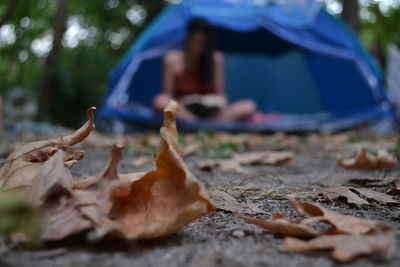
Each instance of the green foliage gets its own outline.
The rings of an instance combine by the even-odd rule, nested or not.
[[[14,192],[10,191],[8,192],[0,192],[0,235],[1,235],[9,239],[12,234],[16,233],[20,233],[24,234],[27,239],[28,243],[34,245],[39,243],[40,225],[41,216],[39,211],[32,206],[21,194]]]
[[[364,42],[368,45],[375,41],[380,41],[383,45],[383,47],[387,47],[387,44],[394,43],[400,46],[400,33],[399,29],[400,19],[400,9],[394,8],[388,10],[387,12],[383,13],[379,6],[379,2],[375,2],[366,7],[366,12],[368,12],[370,18],[368,20],[364,20],[363,23],[361,37]]]
[[[208,146],[204,146],[200,152],[202,155],[209,159],[222,159],[231,158],[232,154],[235,152],[239,152],[244,150],[243,146],[239,143],[230,141],[226,141],[220,143],[216,145]]]
[[[124,0],[92,0],[88,1],[76,0],[68,0],[68,11],[67,30],[64,35],[62,56],[57,69],[57,79],[52,92],[51,122],[67,126],[78,127],[84,118],[84,110],[91,106],[99,106],[101,99],[105,92],[109,73],[148,21],[152,17],[165,6],[164,1]],[[11,36],[15,36],[15,40],[8,43],[0,42],[0,94],[4,94],[16,87],[36,92],[41,84],[47,52],[39,53],[33,48],[41,40],[48,35],[51,44],[51,31],[54,13],[58,1],[52,0],[20,0],[10,20],[5,24],[8,29],[12,29]],[[3,14],[9,1],[0,1],[0,19]],[[75,33],[75,40],[66,39]],[[74,29],[80,31],[74,33],[72,25],[79,25]],[[129,12],[134,13],[133,17],[127,16]],[[41,43],[42,48],[47,44]]]

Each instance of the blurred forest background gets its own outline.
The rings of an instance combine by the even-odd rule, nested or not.
[[[90,106],[98,106],[107,87],[108,74],[142,30],[165,6],[179,2],[179,0],[27,0],[0,0],[0,93],[5,99],[10,98],[20,99],[21,103],[29,100],[39,107],[31,117],[41,121],[45,120],[57,124],[74,127],[79,125],[85,115],[83,111]],[[343,18],[359,36],[369,50],[381,46],[383,56],[388,43],[400,43],[400,0],[323,0],[329,11]],[[380,61],[384,66],[384,58]]]

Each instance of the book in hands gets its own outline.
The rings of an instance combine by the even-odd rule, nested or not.
[[[191,94],[181,98],[181,103],[190,111],[197,116],[201,118],[209,118],[217,115],[222,108],[226,105],[226,100],[223,96],[216,94],[208,94],[204,95],[196,94]]]

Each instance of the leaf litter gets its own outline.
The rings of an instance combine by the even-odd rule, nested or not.
[[[367,199],[373,200],[379,203],[384,205],[393,204],[400,204],[397,200],[394,199],[390,196],[384,193],[379,192],[366,188],[358,188],[342,186],[335,186],[337,187],[332,187],[316,193],[312,194],[312,198],[321,198],[332,201],[334,200],[338,200],[341,198],[345,199],[349,203],[359,205],[368,205],[371,203],[366,200],[360,197],[361,196]]]
[[[294,154],[289,151],[268,151],[264,152],[252,151],[254,152],[237,153],[233,154],[232,158],[228,159],[221,159],[207,160],[203,162],[198,165],[200,169],[207,171],[217,169],[223,172],[231,172],[243,174],[248,174],[248,171],[241,166],[246,165],[278,165],[287,163],[293,160]]]
[[[367,169],[375,169],[388,168],[392,168],[396,167],[398,163],[394,156],[391,155],[386,149],[382,149],[378,151],[376,156],[369,152],[367,149],[363,148],[355,157],[346,159],[340,159],[337,161],[337,165],[344,168]]]
[[[119,174],[117,170],[118,164],[122,158],[122,146],[116,145],[112,148],[110,161],[103,171],[97,176],[80,179],[73,177],[68,168],[70,159],[63,150],[65,145],[71,146],[84,140],[94,127],[93,120],[93,108],[88,111],[88,122],[73,135],[54,140],[34,142],[25,146],[11,154],[10,158],[23,155],[15,160],[8,162],[1,170],[1,190],[23,190],[30,193],[29,197],[34,204],[44,212],[44,221],[42,227],[42,238],[46,240],[59,240],[83,231],[107,228],[106,234],[129,239],[143,239],[161,237],[174,233],[192,221],[203,215],[214,211],[214,207],[209,198],[208,194],[193,174],[189,170],[181,158],[175,119],[178,106],[174,101],[164,111],[164,124],[160,131],[161,140],[159,151],[155,159],[156,169],[145,173],[137,173]],[[44,144],[50,146],[41,148]],[[34,152],[25,154],[30,151]]]
[[[283,217],[280,213],[276,213],[271,220],[265,220],[240,216],[242,219],[268,230],[283,235],[290,236],[285,238],[283,243],[287,249],[292,251],[303,252],[329,249],[333,249],[332,257],[337,260],[343,262],[349,261],[360,255],[372,255],[377,254],[382,257],[387,258],[391,256],[395,250],[395,242],[396,230],[379,222],[340,214],[322,207],[318,205],[305,202],[298,202],[293,199],[288,199],[294,209],[307,218],[296,221],[291,221]],[[316,222],[327,224],[330,228],[319,230],[312,228],[311,224]],[[293,237],[308,238],[312,238],[306,241]]]

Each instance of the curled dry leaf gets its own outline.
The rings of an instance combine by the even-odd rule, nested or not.
[[[298,239],[287,237],[284,241],[284,245],[289,249],[294,251],[303,252],[324,249],[334,249],[333,256],[336,259],[342,261],[348,261],[359,255],[366,254],[373,254],[377,253],[386,257],[394,250],[395,244],[394,240],[395,232],[392,228],[377,222],[339,214],[321,207],[317,205],[305,202],[298,202],[293,199],[289,199],[293,207],[301,214],[310,217],[293,223],[278,213],[269,221],[265,221],[258,219],[240,217],[249,222],[279,234],[292,236],[314,238],[309,241],[303,241]],[[316,230],[307,225],[314,222],[321,222],[330,225],[331,229],[323,231]]]
[[[357,235],[377,233],[388,232],[393,229],[381,223],[375,221],[363,219],[351,216],[343,215],[337,213],[324,208],[318,205],[306,202],[298,202],[293,199],[289,199],[291,205],[300,213],[311,218],[303,220],[303,223],[309,223],[313,221],[317,221],[324,222],[332,226],[336,233],[346,234],[353,235]]]
[[[79,129],[71,135],[55,139],[30,143],[21,147],[16,150],[8,157],[7,162],[0,170],[0,189],[11,189],[13,188],[30,186],[34,178],[45,162],[59,150],[66,150],[70,147],[82,142],[90,133],[94,127],[93,118],[94,107],[87,110],[88,121]],[[66,155],[64,159],[66,166],[72,166],[79,160],[82,158],[82,154],[73,153],[72,155]]]
[[[386,194],[375,191],[370,189],[364,188],[356,188],[341,186],[329,188],[321,192],[314,193],[313,196],[315,198],[322,198],[330,200],[337,200],[341,198],[346,199],[348,203],[359,205],[368,205],[369,202],[359,197],[355,192],[367,198],[367,199],[371,199],[376,201],[384,205],[391,204],[398,204],[399,202],[394,199]]]
[[[161,237],[174,233],[192,221],[207,213],[214,211],[214,207],[211,203],[208,195],[202,186],[189,170],[181,158],[179,150],[178,137],[178,133],[176,127],[175,114],[178,109],[177,103],[172,101],[167,107],[164,112],[164,124],[160,131],[161,140],[159,152],[155,160],[156,169],[146,173],[139,178],[137,174],[125,175],[124,180],[132,180],[127,191],[117,187],[111,193],[111,209],[108,218],[103,222],[103,226],[110,226],[120,235],[127,239],[140,238],[144,239]]]
[[[314,193],[312,196],[314,198],[323,198],[329,200],[337,200],[341,198],[342,198],[346,199],[348,203],[359,205],[367,205],[370,203],[369,202],[361,198],[349,188],[344,186],[339,186],[335,187],[329,188],[321,192]]]
[[[246,165],[276,165],[283,164],[289,162],[293,159],[293,153],[288,151],[270,151],[266,152],[257,152],[235,153],[231,159],[208,160],[199,164],[199,168],[203,170],[210,171],[214,169],[218,169],[223,172],[231,172],[235,173],[248,174],[248,171],[241,166]]]
[[[346,168],[370,169],[388,168],[392,168],[397,166],[397,162],[395,158],[391,155],[384,149],[378,151],[377,156],[375,156],[370,153],[365,149],[362,149],[355,158],[345,159],[339,159],[337,162],[338,166]]]
[[[263,220],[240,217],[247,221],[253,223],[271,231],[281,234],[308,237],[330,234],[340,234],[359,235],[363,234],[387,232],[393,229],[378,222],[372,221],[350,216],[342,215],[332,211],[328,210],[317,205],[305,202],[298,202],[290,198],[291,205],[300,213],[305,216],[311,217],[300,221],[293,222],[285,218],[279,213],[275,214],[273,218],[269,221],[263,221]],[[331,229],[322,231],[317,231],[307,225],[314,222],[320,222],[325,223],[331,226]]]
[[[46,240],[58,240],[79,232],[89,229],[93,227],[92,223],[81,212],[77,204],[72,187],[72,178],[69,169],[64,166],[64,151],[58,151],[51,158],[44,163],[41,169],[34,179],[32,185],[29,189],[30,197],[37,206],[43,211],[42,234],[42,238]]]
[[[239,217],[243,219],[248,222],[256,225],[273,232],[278,234],[294,236],[301,237],[314,237],[320,235],[319,232],[305,225],[301,224],[301,222],[296,222],[290,221],[282,216],[280,213],[276,213],[271,220],[267,221],[259,219],[251,218],[241,216]]]
[[[333,258],[341,262],[346,262],[351,260],[357,256],[364,255],[378,255],[386,259],[392,255],[395,249],[395,241],[393,232],[388,234],[366,235],[359,236],[343,235],[323,236],[317,237],[309,241],[305,241],[289,237],[285,238],[284,244],[287,249],[298,252],[308,252],[320,250],[333,249],[332,254]]]
[[[84,214],[86,218],[90,219],[93,224],[100,227],[104,216],[109,211],[110,205],[110,197],[111,191],[119,184],[119,177],[117,171],[118,165],[122,159],[122,154],[123,146],[118,144],[112,147],[110,159],[108,163],[98,176],[86,178],[84,183],[80,182],[74,184],[74,196],[82,214]]]
[[[265,212],[259,208],[256,204],[248,203],[240,203],[232,196],[225,192],[221,191],[211,191],[210,196],[216,208],[220,210],[228,211],[239,214],[247,214],[251,215],[258,214],[264,214]]]

